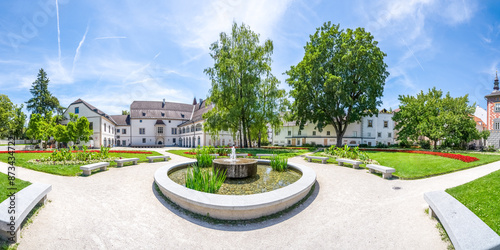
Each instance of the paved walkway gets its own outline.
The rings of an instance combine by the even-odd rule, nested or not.
[[[270,249],[283,248],[306,249],[446,249],[446,244],[441,241],[435,222],[424,213],[426,206],[423,196],[424,192],[443,189],[459,185],[500,169],[500,162],[441,176],[416,181],[385,180],[364,170],[360,170],[328,164],[309,163],[297,157],[289,160],[313,168],[317,174],[317,183],[315,192],[304,204],[284,216],[264,222],[242,226],[212,225],[183,215],[163,201],[154,190],[154,172],[166,162],[161,162],[116,168],[87,177],[62,177],[19,168],[18,176],[24,180],[53,184],[53,189],[49,196],[50,202],[43,208],[28,227],[23,229],[19,249],[192,249],[196,248],[225,249]],[[170,162],[184,162],[186,158],[162,152],[172,158]],[[0,171],[5,173],[7,165],[1,163]],[[402,189],[393,190],[396,186]]]

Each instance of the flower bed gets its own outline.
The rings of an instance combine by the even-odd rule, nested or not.
[[[110,150],[109,153],[122,153],[141,154],[152,154],[152,152],[148,151],[136,151],[118,150]],[[44,151],[45,150],[29,151],[31,150],[19,151],[17,150],[13,152],[16,153],[52,153],[53,151],[54,150],[50,150]],[[70,152],[73,152],[71,153],[84,152],[81,150],[75,150]],[[98,150],[87,150],[87,152],[101,152]],[[0,153],[9,153],[9,151],[0,151]]]
[[[446,153],[428,151],[412,150],[396,150],[376,149],[361,149],[359,150],[368,151],[391,152],[413,153],[421,154],[425,154],[438,156],[459,160],[468,163],[476,161],[480,160],[479,159],[475,157],[467,156],[458,154]]]
[[[184,154],[193,155],[197,155],[197,153],[195,152],[183,152]],[[218,155],[221,156],[230,156],[227,154],[221,154],[223,155]],[[250,153],[248,153],[248,156],[252,156],[252,154]]]
[[[269,146],[264,146],[261,148],[270,149],[284,149],[299,150],[307,150],[310,148],[304,147],[285,147]]]

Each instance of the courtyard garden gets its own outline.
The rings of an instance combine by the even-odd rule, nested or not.
[[[114,160],[124,158],[139,158],[139,162],[147,162],[147,156],[153,156],[162,155],[157,152],[151,151],[118,151],[103,147],[99,150],[88,150],[85,148],[82,150],[75,150],[71,148],[67,149],[62,149],[50,151],[16,151],[16,166],[47,173],[65,176],[75,176],[81,174],[80,166],[97,162],[110,162],[110,167],[116,166]],[[0,161],[7,163],[9,155],[5,150],[0,153]]]
[[[352,157],[344,156],[339,157],[354,158],[359,159],[366,163],[377,163],[384,166],[396,169],[396,172],[392,174],[402,179],[419,179],[453,172],[479,166],[500,160],[500,155],[496,154],[482,153],[448,153],[420,150],[417,151],[413,150],[381,150],[375,151],[368,149],[362,151],[352,147],[352,149],[363,153],[354,153]],[[325,152],[318,152],[312,155],[319,156],[327,156],[332,157],[326,162],[333,163],[337,163],[334,158],[335,152],[330,149]],[[360,166],[365,168],[365,163]]]
[[[273,154],[278,155],[281,157],[289,158],[301,155],[311,152],[316,148],[294,147],[266,147],[264,148],[236,148],[236,153],[241,154],[248,154],[249,157],[256,158],[256,154]],[[196,155],[201,151],[206,152],[209,154],[219,154],[220,157],[228,157],[231,151],[231,148],[219,147],[207,146],[198,148],[181,150],[167,150],[167,152],[181,156],[189,158],[196,158]],[[264,156],[263,159],[269,159],[272,157]]]

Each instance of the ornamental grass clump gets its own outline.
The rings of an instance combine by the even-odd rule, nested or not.
[[[224,182],[226,178],[226,171],[220,171],[214,168],[210,169],[202,169],[194,164],[188,168],[186,175],[186,187],[192,189],[203,192],[210,193],[217,193]]]
[[[338,158],[345,158],[349,159],[358,160],[358,159],[366,163],[370,161],[368,154],[360,150],[359,151],[359,147],[350,147],[346,145],[343,146],[345,147],[339,147],[331,146],[329,150],[331,155],[335,156]]]
[[[288,159],[285,157],[276,156],[271,159],[270,164],[273,170],[276,171],[282,172],[287,170],[288,168]]]
[[[212,164],[214,157],[208,154],[203,152],[204,153],[200,153],[196,154],[197,163],[198,167],[203,168],[212,167]]]

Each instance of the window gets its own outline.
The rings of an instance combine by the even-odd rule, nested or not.
[[[373,127],[373,120],[368,120],[368,125],[366,126],[370,127]]]
[[[162,112],[161,115],[163,118],[165,115],[165,113]]]
[[[157,131],[158,131],[159,134],[163,134],[163,127],[158,127]]]
[[[79,114],[79,107],[75,107],[74,112],[75,114]]]
[[[142,143],[146,143],[146,138],[142,138]]]
[[[139,134],[145,134],[145,128],[139,128]]]
[[[289,141],[288,139],[287,144],[290,145],[291,143],[290,139]]]
[[[176,138],[173,138],[173,142],[175,145],[176,141]]]
[[[495,122],[494,125],[494,130],[500,130],[500,122]]]
[[[299,129],[298,134],[299,135],[301,135],[301,131]]]
[[[357,131],[353,131],[353,137],[357,137]]]
[[[142,123],[142,120],[140,120],[140,123]]]
[[[171,128],[171,133],[173,134],[177,134],[177,128]]]
[[[388,128],[388,121],[384,121],[384,128]]]
[[[111,134],[112,133],[110,125],[108,125],[108,130]]]
[[[144,112],[143,111],[142,116],[146,116],[146,113]]]
[[[122,145],[125,146],[126,146],[126,141],[124,140],[122,140]]]
[[[368,146],[372,146],[372,143],[370,142],[368,142]]]
[[[275,136],[278,136],[279,134],[278,130],[277,132],[276,130]]]
[[[171,123],[171,120],[169,120],[168,123]]]
[[[93,130],[93,122],[90,122],[89,125],[89,129]]]
[[[391,138],[392,137],[392,133],[389,132],[388,134],[388,138]]]
[[[327,135],[330,135],[330,131],[327,131]]]
[[[106,124],[104,122],[104,132],[106,132]]]
[[[500,103],[496,103],[494,107],[494,112],[500,112]]]
[[[368,137],[371,137],[371,133],[369,131],[367,134]]]
[[[291,131],[288,131],[288,136],[291,136]]]
[[[116,129],[116,132],[119,133],[120,133],[120,129]]]
[[[377,138],[378,136],[380,139],[381,136],[381,132],[378,132],[377,134]]]
[[[122,134],[126,134],[126,129],[122,129]]]
[[[313,131],[312,134],[314,137],[316,135],[316,131]]]

